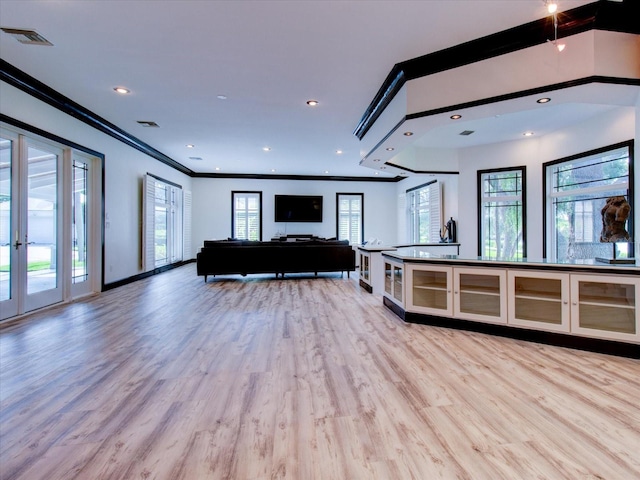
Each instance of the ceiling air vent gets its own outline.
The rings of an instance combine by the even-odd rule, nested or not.
[[[468,136],[474,133],[474,131],[467,130],[460,132],[460,134],[458,135]]]
[[[201,161],[204,159],[201,157],[189,157],[188,156],[189,160],[196,161]]]
[[[151,128],[159,128],[159,126],[156,122],[152,121],[137,121],[137,123],[144,127]]]
[[[52,46],[54,45],[34,30],[21,29],[11,28],[2,27],[1,30],[6,33],[14,37],[18,41],[23,44],[36,45]]]

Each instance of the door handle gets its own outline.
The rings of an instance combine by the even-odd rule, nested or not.
[[[16,251],[19,247],[19,246],[23,245],[23,243],[16,240],[16,242],[14,244]]]

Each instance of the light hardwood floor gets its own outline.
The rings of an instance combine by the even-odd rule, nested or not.
[[[57,307],[0,330],[0,478],[5,479],[294,479],[492,479],[598,479],[627,480],[640,478],[640,361],[541,345],[475,333],[406,324],[382,306],[381,298],[361,291],[355,278],[327,275],[316,278],[231,277],[211,279],[206,285],[191,264],[71,305]]]

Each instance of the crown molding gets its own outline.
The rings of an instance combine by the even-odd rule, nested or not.
[[[553,21],[551,15],[541,19],[448,48],[399,63],[395,65],[365,111],[353,133],[360,141],[407,81],[430,75],[546,43],[553,35]],[[591,30],[602,30],[636,34],[640,34],[640,2],[636,0],[626,0],[622,3],[605,0],[600,1],[558,13],[558,38],[568,37]]]

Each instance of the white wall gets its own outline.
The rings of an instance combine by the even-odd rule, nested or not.
[[[193,178],[192,185],[194,210],[193,215],[193,245],[196,252],[202,246],[204,240],[223,239],[231,236],[231,191],[262,191],[263,223],[262,240],[270,240],[276,233],[287,234],[309,233],[322,237],[336,237],[336,193],[364,193],[364,240],[374,237],[382,240],[386,243],[395,243],[397,239],[396,222],[395,218],[396,210],[395,197],[396,183],[388,182],[318,181],[310,180],[215,179],[210,178]],[[323,195],[323,223],[275,223],[274,218],[274,198],[275,194],[306,195]]]
[[[638,151],[638,128],[636,124],[636,112],[640,108],[621,107],[591,120],[540,138],[533,137],[514,142],[465,149],[460,151],[459,201],[460,205],[458,230],[461,256],[472,257],[477,256],[477,170],[516,166],[526,166],[527,186],[527,256],[531,259],[542,258],[543,246],[543,216],[542,167],[543,163],[629,140],[636,138],[635,205],[639,205],[637,190],[639,184]],[[637,207],[634,218],[635,226],[640,219]]]
[[[65,139],[101,153],[105,155],[105,260],[105,282],[109,283],[130,277],[142,272],[141,267],[141,230],[142,176],[148,172],[180,185],[186,190],[191,190],[191,178],[166,165],[83,123],[3,82],[0,82],[1,109],[2,113]]]

